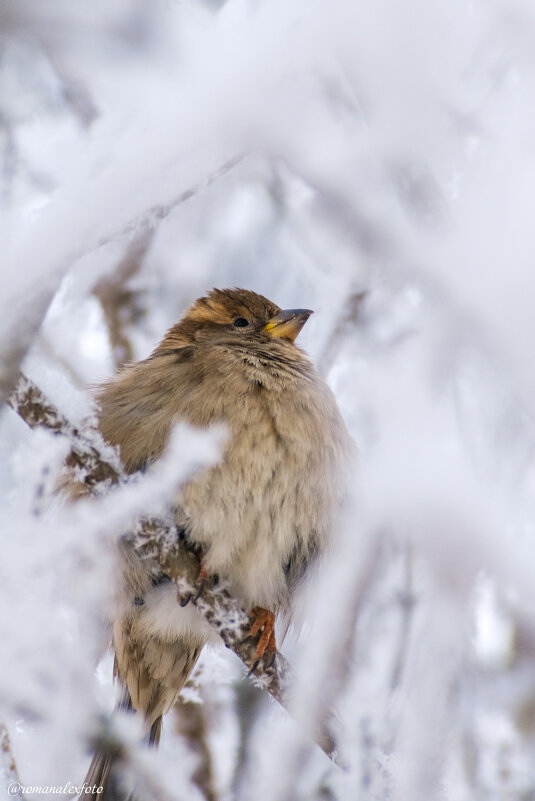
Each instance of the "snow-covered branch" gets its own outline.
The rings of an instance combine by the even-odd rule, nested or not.
[[[115,241],[120,240],[142,229],[150,229],[156,227],[158,223],[165,219],[181,204],[191,199],[228,173],[242,161],[243,156],[237,155],[227,160],[221,165],[196,184],[193,184],[186,189],[164,203],[158,203],[145,210],[138,216],[133,218],[124,226],[118,228],[100,239],[97,247],[101,247]]]
[[[213,581],[199,594],[198,579],[201,567],[201,555],[198,549],[193,550],[180,537],[176,527],[172,522],[159,518],[141,519],[132,531],[126,536],[130,545],[143,556],[154,560],[177,585],[179,602],[185,603],[192,602],[214,630],[218,632],[225,645],[240,658],[251,676],[286,709],[290,708],[293,677],[291,666],[279,651],[274,657],[267,653],[262,660],[255,659],[256,641],[247,635],[254,620],[230,594],[224,582]],[[112,484],[120,482],[126,477],[117,461],[109,461],[100,451],[97,432],[93,430],[86,434],[78,431],[27,377],[21,376],[15,390],[9,399],[9,404],[31,428],[41,426],[69,438],[72,448],[67,460],[68,467],[80,469],[83,482],[92,493],[101,493]],[[336,747],[329,723],[325,720],[315,738],[318,744],[330,758],[335,758]]]
[[[72,470],[81,469],[84,475],[83,482],[94,493],[102,492],[123,477],[122,469],[111,448],[107,448],[106,459],[101,454],[94,443],[99,441],[99,434],[93,430],[90,437],[78,431],[46,397],[36,385],[22,374],[13,392],[7,402],[31,428],[42,427],[67,437],[71,444],[71,450],[67,458],[67,466]],[[105,446],[101,440],[98,445]]]

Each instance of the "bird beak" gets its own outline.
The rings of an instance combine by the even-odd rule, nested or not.
[[[313,311],[306,309],[291,309],[281,311],[268,321],[263,330],[272,337],[288,339],[294,341],[304,325]]]

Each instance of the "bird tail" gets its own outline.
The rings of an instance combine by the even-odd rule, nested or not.
[[[131,788],[129,789],[124,785],[121,774],[122,762],[120,751],[110,741],[110,745],[100,744],[95,752],[84,781],[82,792],[79,797],[85,801],[136,801]],[[149,745],[158,746],[160,738],[162,725],[162,719],[160,715],[154,722],[146,739]],[[131,699],[127,688],[123,687],[121,698],[116,709],[128,711],[133,711]]]
[[[176,643],[168,644],[159,641],[159,649],[145,649],[145,658],[149,658],[153,652],[160,655],[159,666],[162,660],[161,653],[168,656],[172,670],[165,673],[164,680],[153,680],[149,694],[140,703],[139,690],[135,705],[144,710],[148,730],[143,740],[148,746],[155,747],[159,744],[162,727],[162,715],[172,703],[183,686],[197,661],[203,644],[196,641],[191,647],[184,646],[181,660],[176,655]],[[127,759],[124,751],[121,746],[108,732],[100,740],[85,779],[85,785],[78,799],[85,801],[136,801],[133,789],[123,780]],[[123,685],[122,695],[117,707],[119,710],[134,712],[133,703],[127,687]],[[138,659],[137,664],[139,671],[138,682],[146,692],[146,688],[139,679],[152,675],[145,663]],[[149,669],[155,667],[149,663]]]
[[[116,761],[112,753],[100,750],[94,755],[84,781],[84,789],[79,797],[91,801],[96,801],[99,799],[105,799],[108,801],[121,798],[115,793],[119,788],[113,787],[116,783],[112,776],[113,763]]]
[[[136,801],[132,788],[128,788],[123,782],[121,773],[122,761],[119,753],[115,752],[111,749],[99,748],[94,755],[84,781],[84,789],[80,796],[85,801]],[[160,739],[162,724],[161,716],[152,724],[150,732],[147,738],[149,745],[157,746]]]
[[[150,732],[148,737],[148,741],[149,745],[153,746],[157,746],[159,745],[162,727],[162,716],[160,715],[154,722],[151,727]]]

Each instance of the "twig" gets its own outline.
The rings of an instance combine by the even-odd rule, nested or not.
[[[22,787],[11,745],[9,734],[5,724],[0,723],[0,772],[4,780],[7,793],[6,794],[12,798],[21,799],[25,798],[22,791]]]
[[[413,577],[413,555],[411,545],[409,541],[403,554],[404,584],[398,595],[400,606],[401,619],[397,651],[392,672],[390,687],[392,692],[397,689],[401,681],[407,656],[407,651],[410,639],[411,629],[414,612],[417,600],[415,595],[413,586],[414,582]]]
[[[131,221],[126,227],[99,242],[99,247],[133,233],[134,235],[123,258],[118,264],[114,274],[101,278],[94,287],[93,293],[100,301],[107,324],[115,366],[119,367],[133,359],[132,345],[125,331],[125,326],[129,323],[134,323],[141,312],[135,301],[135,292],[126,287],[127,282],[139,271],[154,236],[157,224],[164,219],[179,205],[195,196],[225,175],[242,161],[245,156],[239,155],[230,159],[204,179],[181,193],[169,202],[151,207],[139,219]]]
[[[335,324],[324,346],[319,359],[318,367],[320,374],[325,375],[331,367],[339,350],[340,343],[349,337],[350,333],[358,323],[362,305],[366,298],[366,292],[364,291],[355,289],[348,295],[342,308],[337,316]]]
[[[123,227],[107,236],[100,239],[97,246],[98,248],[120,239],[138,230],[142,227],[149,229],[156,226],[160,221],[164,219],[179,205],[197,195],[226,174],[243,160],[244,155],[238,155],[230,159],[205,178],[182,192],[167,203],[154,205]]]
[[[289,708],[293,676],[290,664],[278,651],[275,657],[266,656],[258,662],[255,656],[256,641],[247,636],[253,622],[252,618],[229,593],[223,581],[205,589],[194,603],[207,622],[219,633],[225,645],[239,657],[251,675],[285,708]],[[92,492],[99,492],[125,478],[120,467],[107,461],[95,443],[96,437],[83,435],[66,419],[28,378],[22,376],[8,403],[32,428],[42,426],[69,438],[73,447],[67,463],[82,470],[83,481]],[[155,561],[176,584],[179,598],[185,600],[196,595],[200,568],[200,554],[187,546],[179,537],[175,523],[161,519],[152,518],[139,521],[132,532],[125,536],[131,546],[140,554]],[[335,742],[327,720],[315,739],[329,757],[335,759]]]
[[[140,269],[155,234],[155,229],[142,225],[129,244],[123,258],[119,261],[113,274],[102,277],[93,288],[93,293],[100,302],[106,320],[115,367],[118,368],[133,359],[133,348],[125,329],[128,324],[133,324],[143,313],[136,300],[136,292],[127,287],[127,283]]]
[[[206,801],[217,801],[217,793],[215,787],[212,757],[207,738],[208,730],[206,715],[206,700],[203,704],[186,700],[180,695],[173,708],[174,716],[174,727],[176,732],[186,740],[190,752],[194,754],[198,763],[192,775],[192,780]]]
[[[17,298],[13,304],[13,313],[3,320],[0,332],[3,348],[0,354],[0,402],[7,400],[17,380],[22,362],[30,347],[61,281],[73,262],[80,258],[124,237],[142,228],[151,229],[168,216],[177,206],[198,194],[227,173],[243,160],[244,156],[240,155],[231,158],[201,181],[182,192],[165,204],[157,204],[138,214],[133,215],[127,223],[98,238],[91,235],[84,247],[59,257],[59,266],[42,285],[37,286],[23,298]]]
[[[347,635],[339,645],[339,659],[333,660],[338,667],[331,682],[330,697],[324,702],[328,705],[332,704],[347,686],[351,673],[351,668],[354,657],[357,639],[358,623],[361,617],[364,606],[369,597],[373,586],[377,583],[380,571],[384,563],[385,549],[385,537],[382,532],[378,532],[375,541],[371,546],[361,574],[355,582],[351,594],[346,600],[348,613],[347,626]]]
[[[68,357],[60,353],[52,337],[47,334],[46,330],[41,330],[38,335],[38,339],[36,344],[41,354],[55,364],[73,386],[82,391],[87,386],[87,380],[77,368],[79,366],[70,363]]]
[[[109,455],[108,460],[102,457],[98,446],[87,436],[79,432],[46,397],[36,385],[25,376],[21,375],[17,384],[7,403],[31,428],[42,427],[46,428],[54,433],[66,436],[71,444],[71,451],[67,459],[68,468],[82,471],[84,484],[94,493],[99,493],[108,489],[110,485],[118,482],[124,475],[117,458],[112,462],[114,455],[112,449],[108,447]],[[98,443],[98,432],[92,431],[93,437]],[[101,440],[102,447],[106,445]]]

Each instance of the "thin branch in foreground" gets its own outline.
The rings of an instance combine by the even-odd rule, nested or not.
[[[31,346],[58,287],[72,262],[98,250],[105,245],[118,241],[142,228],[155,228],[159,222],[171,214],[177,206],[200,193],[229,172],[243,160],[244,155],[238,155],[231,158],[204,178],[180,193],[166,203],[156,204],[134,215],[123,224],[103,235],[91,235],[84,248],[80,248],[74,255],[69,252],[67,262],[62,253],[59,261],[60,265],[42,286],[36,285],[26,296],[15,299],[13,308],[17,313],[2,321],[3,326],[0,332],[3,348],[0,360],[0,403],[6,401],[12,391],[20,371],[21,365]]]
[[[115,367],[119,368],[134,358],[133,347],[126,330],[127,326],[134,324],[144,314],[138,299],[138,292],[128,287],[128,283],[139,271],[152,242],[156,228],[142,225],[129,243],[125,253],[118,263],[115,270],[112,274],[103,276],[96,284],[92,291],[99,301],[103,311],[107,326]]]
[[[189,752],[195,755],[198,764],[192,774],[191,780],[198,789],[206,801],[218,801],[218,795],[215,788],[213,763],[211,751],[208,741],[208,729],[206,717],[206,702],[203,698],[203,703],[185,700],[181,694],[173,706],[174,720],[174,730],[186,741]]]
[[[167,203],[154,205],[120,229],[99,240],[97,247],[101,247],[115,241],[119,240],[143,227],[150,228],[155,226],[162,220],[168,217],[175,209],[179,205],[189,200],[200,193],[218,180],[223,177],[244,159],[244,155],[238,155],[229,159],[202,180],[183,191]]]
[[[108,447],[110,460],[103,458],[97,445],[93,443],[92,439],[79,431],[48,399],[34,383],[22,374],[13,392],[7,401],[8,405],[25,421],[30,428],[44,427],[54,433],[66,436],[71,444],[71,451],[66,460],[67,466],[73,470],[80,470],[83,474],[83,482],[89,490],[95,493],[104,491],[124,477],[122,469],[117,459],[113,460],[112,449]],[[97,431],[91,431],[93,438],[97,439],[98,435]]]
[[[20,799],[24,799],[25,797],[22,791],[22,785],[19,776],[15,759],[12,750],[9,734],[5,724],[0,723],[0,771],[6,787],[6,795],[13,798]]]
[[[217,582],[207,587],[193,603],[212,628],[217,631],[226,646],[240,658],[250,675],[286,709],[290,711],[293,674],[290,664],[278,651],[274,658],[266,654],[262,660],[255,659],[256,641],[247,636],[254,620],[230,594],[224,582]],[[107,461],[91,438],[78,431],[28,378],[21,376],[15,390],[9,399],[9,404],[31,428],[42,426],[58,434],[63,434],[71,441],[72,451],[67,461],[69,465],[80,469],[83,481],[91,492],[102,492],[112,484],[120,482],[125,477],[120,467]],[[174,523],[163,518],[142,519],[125,538],[142,557],[154,560],[177,585],[178,600],[184,601],[197,595],[201,556],[198,549],[194,550],[181,539]],[[325,716],[313,738],[330,758],[336,761],[336,744],[331,730],[332,720]]]
[[[403,561],[403,586],[398,595],[401,619],[397,649],[390,683],[392,693],[399,687],[406,665],[413,621],[417,600],[414,590],[413,561],[412,543],[408,542],[402,555]]]
[[[320,355],[318,367],[320,374],[325,375],[331,367],[339,350],[340,342],[347,338],[350,331],[356,327],[360,318],[362,306],[366,299],[366,291],[354,289],[347,297],[344,304],[337,317],[334,325]]]

